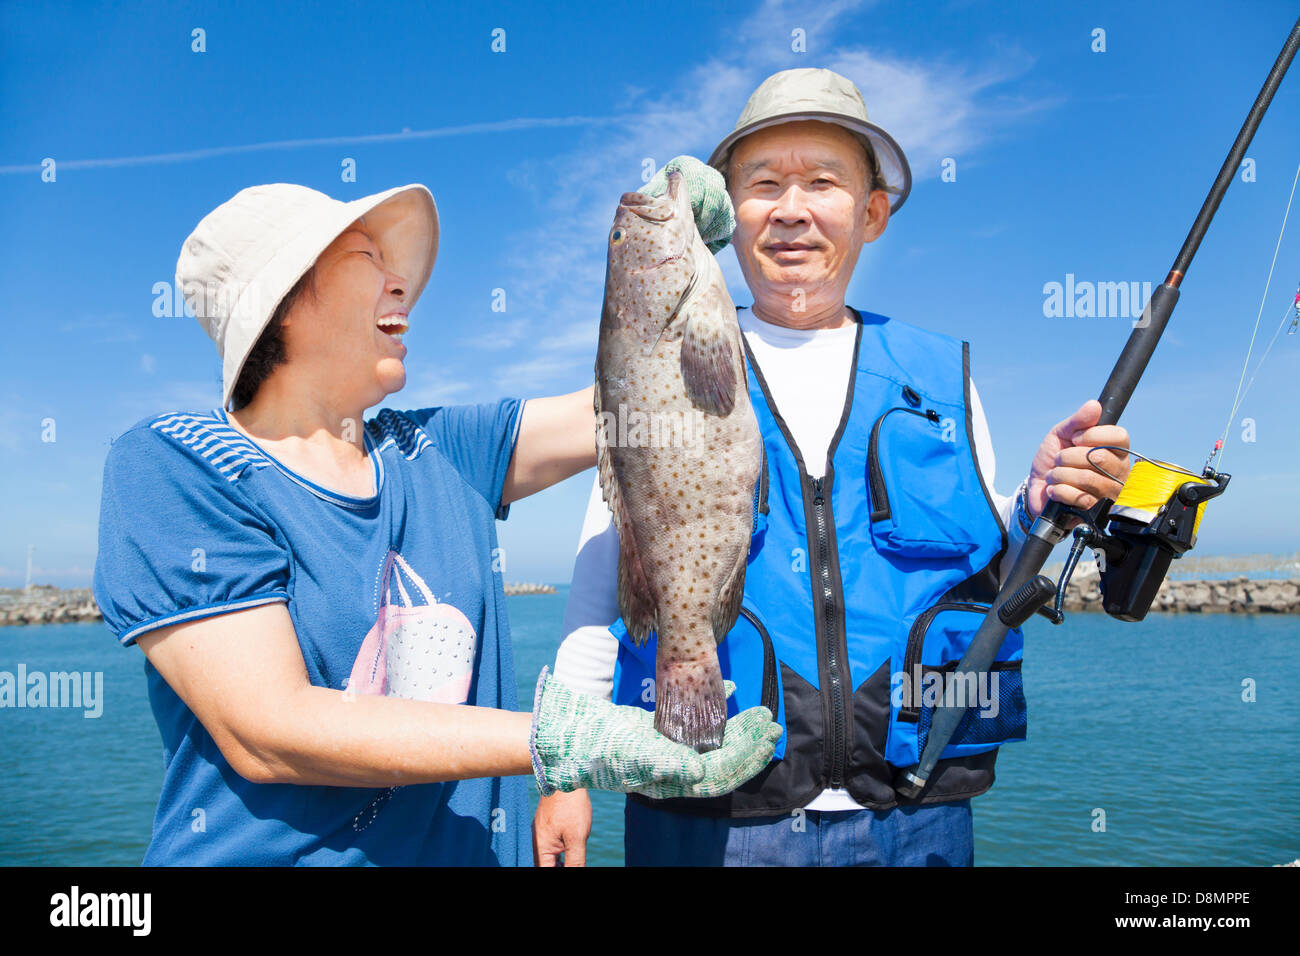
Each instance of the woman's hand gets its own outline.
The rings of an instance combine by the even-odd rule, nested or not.
[[[596,423],[593,385],[565,395],[529,399],[524,403],[519,432],[502,493],[501,505],[523,498],[596,465]]]
[[[772,714],[764,707],[749,708],[727,721],[721,747],[702,754],[655,731],[654,714],[639,707],[617,705],[600,697],[575,692],[549,675],[545,667],[539,678],[534,707],[531,743],[534,773],[541,795],[585,789],[602,789],[620,792],[637,792],[654,798],[713,797],[729,793],[759,773],[772,759],[782,728],[772,720]],[[725,681],[730,697],[735,685]]]

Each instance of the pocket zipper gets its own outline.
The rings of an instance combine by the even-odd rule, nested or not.
[[[870,521],[888,520],[891,516],[891,510],[882,471],[879,464],[878,449],[879,432],[884,419],[894,412],[901,411],[922,417],[938,425],[941,419],[938,412],[932,408],[923,411],[916,409],[899,406],[885,411],[874,423],[870,433],[868,451],[868,481],[871,500]]]
[[[941,602],[925,610],[916,620],[909,631],[905,652],[902,671],[906,680],[910,680],[914,669],[919,663],[923,647],[924,637],[936,615],[944,610],[962,610],[987,613],[990,606],[971,602]],[[915,702],[899,709],[898,720],[913,723],[919,720],[921,709],[920,703]]]
[[[763,682],[760,703],[769,710],[775,720],[778,713],[779,702],[777,698],[778,683],[776,673],[776,661],[774,648],[768,632],[752,611],[742,605],[739,612],[750,621],[759,633],[762,640],[764,649]]]

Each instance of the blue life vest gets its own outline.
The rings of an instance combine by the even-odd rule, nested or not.
[[[741,817],[781,814],[805,806],[824,788],[842,788],[869,809],[886,809],[906,801],[893,788],[920,759],[936,695],[963,690],[970,706],[919,803],[964,799],[989,789],[998,745],[1025,737],[1026,717],[1020,670],[1023,634],[1011,631],[982,687],[960,686],[949,678],[996,594],[998,565],[1008,541],[975,457],[969,396],[968,343],[876,314],[855,312],[858,322],[848,394],[823,479],[811,479],[746,343],[749,392],[764,440],[765,464],[755,498],[755,520],[740,617],[717,649],[723,675],[736,683],[728,714],[763,703],[785,729],[772,764],[730,796],[706,800],[642,800],[656,806]],[[613,701],[653,709],[656,641],[636,649],[619,619],[610,629],[620,642],[614,679]]]

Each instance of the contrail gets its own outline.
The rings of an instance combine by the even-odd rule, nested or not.
[[[298,139],[209,148],[180,152],[92,159],[56,160],[59,170],[121,167],[183,162],[244,153],[336,145],[404,141],[497,132],[505,132],[541,128],[606,125],[645,119],[645,114],[598,117],[583,116],[540,118],[522,118],[394,133]],[[40,172],[43,166],[37,163],[0,166],[0,174],[16,174]]]

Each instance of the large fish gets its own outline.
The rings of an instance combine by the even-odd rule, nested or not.
[[[726,720],[726,700],[715,647],[733,626],[740,609],[752,523],[752,502],[762,457],[762,440],[749,399],[740,331],[721,270],[697,232],[686,188],[679,173],[669,173],[667,194],[656,199],[635,192],[623,195],[610,233],[605,294],[596,364],[597,449],[601,485],[619,536],[618,603],[629,634],[641,647],[652,630],[657,634],[655,729],[702,752],[720,747]]]

